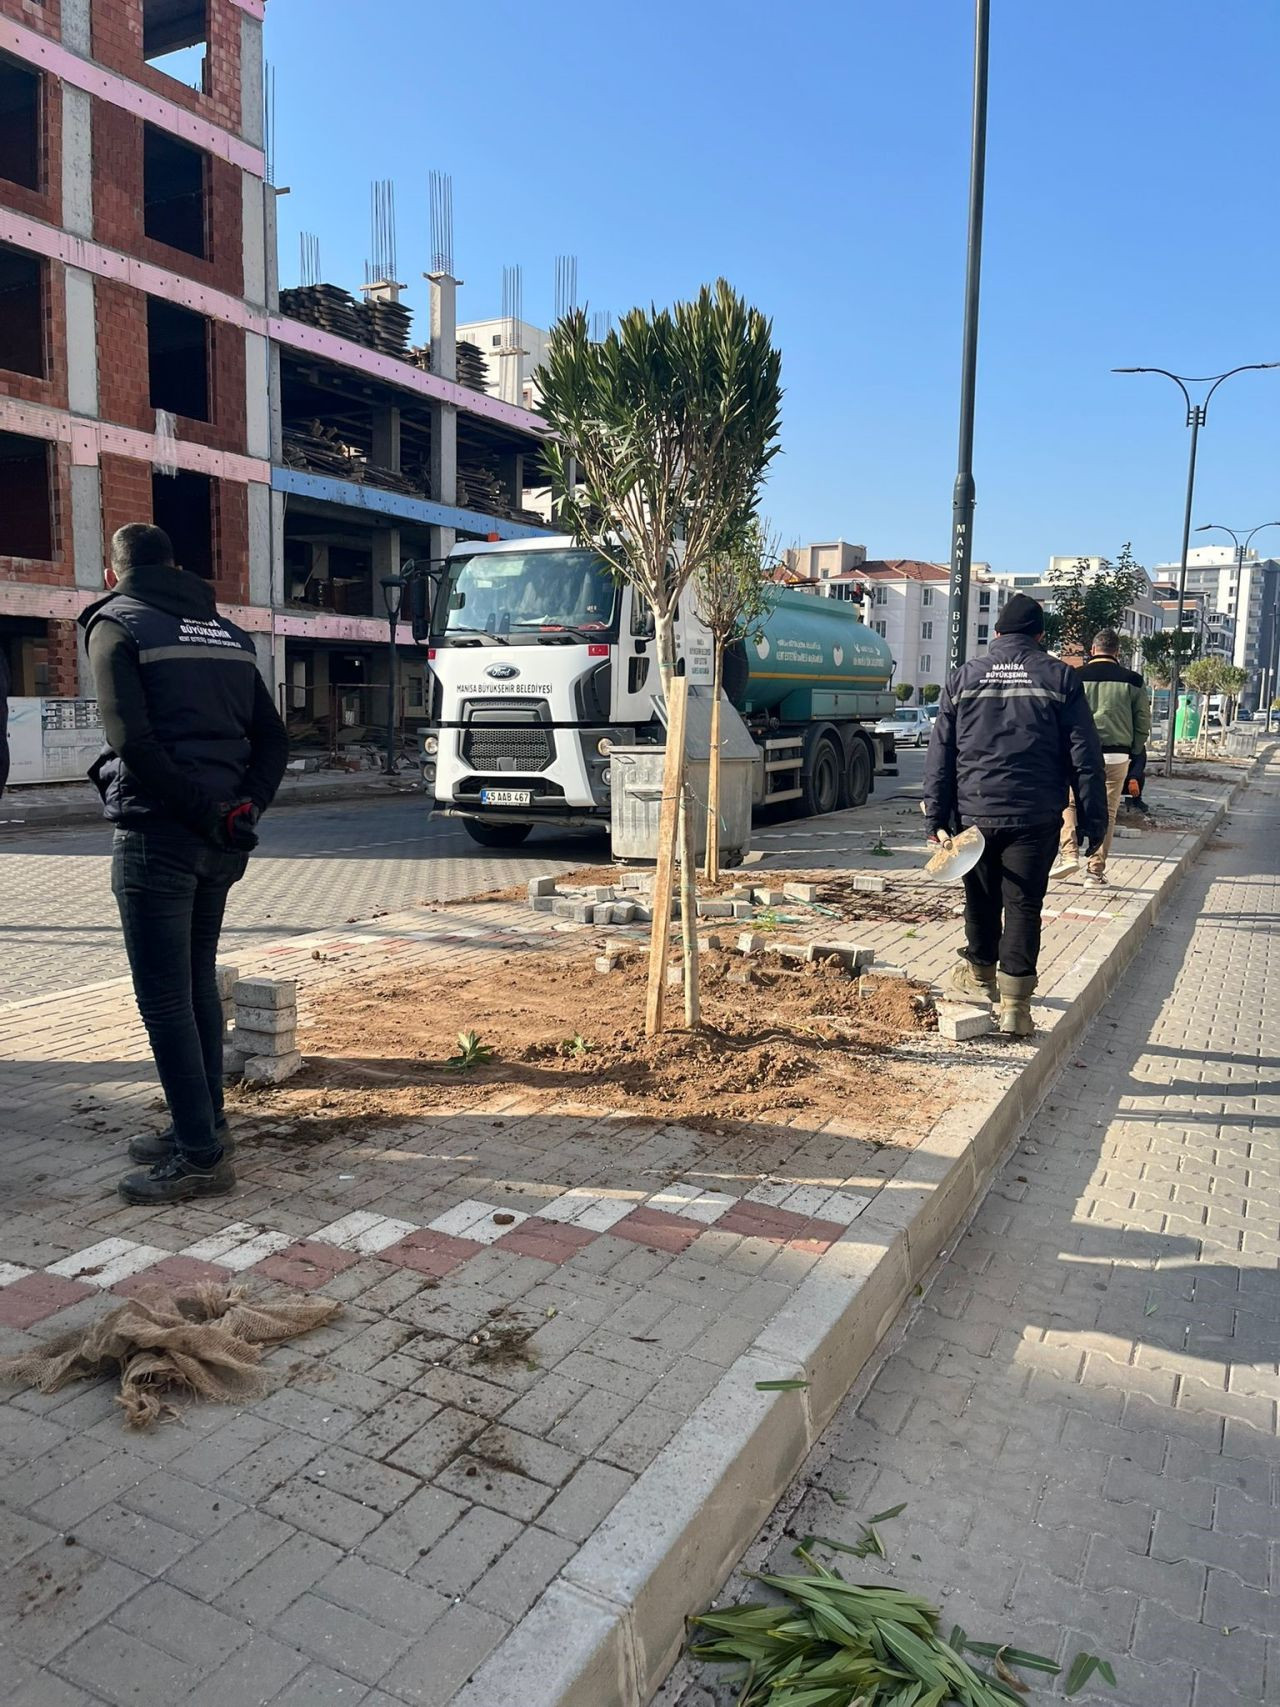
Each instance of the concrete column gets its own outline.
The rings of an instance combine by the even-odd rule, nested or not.
[[[70,523],[74,581],[77,587],[98,591],[104,590],[104,548],[100,472],[98,466],[72,466],[70,474],[71,513]]]
[[[246,431],[245,448],[249,456],[269,460],[272,452],[270,378],[272,362],[271,350],[267,339],[257,333],[245,332],[246,379]]]
[[[375,618],[385,620],[386,607],[380,582],[383,577],[397,576],[400,572],[401,560],[400,529],[396,528],[377,528],[372,535],[372,563],[373,587],[372,611]]]
[[[264,250],[267,290],[266,300],[269,312],[277,313],[279,305],[278,221],[278,197],[281,192],[267,185],[264,191],[264,227],[265,233]]]
[[[263,482],[252,482],[247,487],[248,513],[248,580],[249,604],[269,609],[273,601],[273,560],[272,491]]]
[[[267,207],[275,208],[275,192],[250,173],[244,172],[241,177],[244,292],[245,299],[256,306],[264,306],[267,300]]]
[[[67,232],[90,239],[93,233],[92,158],[92,99],[88,93],[65,82],[61,85],[62,95],[62,189],[63,224]]]
[[[399,473],[401,468],[401,413],[398,407],[393,405],[376,405],[372,412],[372,461],[382,468]]]
[[[93,275],[68,265],[64,270],[68,383],[68,404],[73,413],[94,418],[99,414],[95,296]]]
[[[265,120],[263,27],[261,21],[242,13],[240,59],[242,102],[241,135],[248,142],[258,147],[263,145]]]
[[[457,381],[457,330],[456,297],[459,281],[445,272],[425,275],[430,285],[430,337],[431,371],[443,378]]]
[[[91,0],[62,0],[60,15],[62,44],[71,51],[86,57],[91,54],[91,24],[90,20]]]

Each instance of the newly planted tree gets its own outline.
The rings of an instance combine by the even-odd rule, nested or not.
[[[645,1029],[652,1035],[661,1030],[673,871],[682,803],[686,904],[692,892],[691,807],[685,798],[683,702],[688,683],[678,675],[675,625],[678,600],[693,577],[702,575],[755,511],[765,473],[779,447],[780,361],[769,320],[722,280],[672,309],[631,310],[601,343],[591,341],[586,312],[575,309],[554,327],[538,378],[545,414],[554,432],[546,453],[563,523],[579,542],[593,548],[652,611],[668,728]],[[697,1020],[696,933],[692,906],[684,905],[686,1021]]]
[[[925,683],[921,691],[922,702],[927,705],[934,704],[940,699],[941,687],[939,683]]]
[[[1175,654],[1180,677],[1184,672],[1187,665],[1197,654],[1198,642],[1191,631],[1171,629],[1142,637],[1141,643],[1142,660],[1147,675],[1158,688],[1168,689],[1171,685]]]
[[[896,685],[893,692],[899,704],[903,706],[908,705],[914,694],[914,685],[904,682]]]
[[[712,636],[713,670],[706,833],[705,874],[708,881],[716,881],[720,875],[721,729],[721,702],[726,647],[733,641],[753,637],[769,608],[768,588],[779,557],[777,542],[760,518],[751,516],[720,552],[715,553],[695,581],[697,611]]]
[[[1233,720],[1239,699],[1249,683],[1249,672],[1241,666],[1226,663],[1221,672],[1221,692],[1228,697],[1228,715],[1224,717],[1224,724]]]

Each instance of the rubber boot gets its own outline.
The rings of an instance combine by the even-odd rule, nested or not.
[[[1035,976],[1016,977],[998,972],[998,986],[1000,1006],[998,1028],[1001,1033],[1016,1036],[1030,1036],[1035,1030],[1030,1003],[1037,981]]]
[[[993,964],[981,964],[973,962],[962,956],[957,962],[949,975],[946,994],[961,1000],[978,1003],[994,1003],[1000,998],[997,983],[997,967]]]

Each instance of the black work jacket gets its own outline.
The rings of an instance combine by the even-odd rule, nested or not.
[[[943,689],[928,753],[924,782],[925,813],[931,830],[974,825],[984,829],[1023,828],[1047,824],[1060,817],[1072,794],[1077,800],[1080,834],[1096,843],[1105,833],[1107,818],[1104,760],[1098,735],[1076,671],[1049,655],[1028,635],[1001,635],[983,656],[970,660],[953,672]]]

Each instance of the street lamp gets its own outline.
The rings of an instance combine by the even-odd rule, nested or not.
[[[975,23],[969,202],[957,474],[954,485],[950,561],[948,669],[959,668],[966,656],[973,525],[976,497],[972,463],[974,430],[982,234],[984,203],[989,43],[989,0],[975,0]]]
[[[389,624],[389,666],[387,744],[385,764],[386,774],[392,776],[396,775],[396,760],[395,753],[397,726],[399,672],[397,644],[397,628],[406,581],[404,576],[381,577],[381,583]]]
[[[1143,367],[1112,368],[1114,373],[1133,374],[1156,373],[1168,378],[1179,387],[1186,405],[1186,424],[1191,430],[1189,461],[1178,587],[1177,620],[1174,645],[1171,650],[1169,702],[1169,724],[1164,769],[1165,776],[1172,777],[1177,699],[1180,682],[1180,656],[1189,544],[1199,428],[1206,423],[1208,405],[1218,386],[1236,373],[1278,368],[1280,361],[1243,365],[1216,376],[1179,376],[1167,370]],[[1194,403],[1187,388],[1189,384],[1208,385],[1208,389],[1199,403]]]
[[[1233,596],[1233,603],[1236,607],[1235,622],[1241,621],[1243,613],[1239,610],[1244,562],[1250,542],[1256,533],[1267,528],[1280,526],[1280,522],[1268,522],[1256,526],[1247,532],[1242,541],[1239,531],[1222,524],[1203,524],[1194,531],[1225,531],[1232,537],[1236,550],[1236,563]],[[1269,660],[1269,656],[1262,659],[1263,678],[1265,686]],[[1233,652],[1235,631],[1233,626]]]

